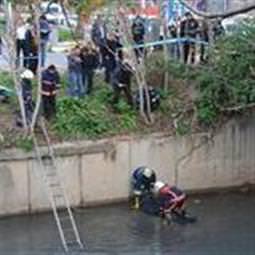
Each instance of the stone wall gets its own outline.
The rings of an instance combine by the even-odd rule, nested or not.
[[[255,156],[255,118],[248,117],[237,122],[228,123],[212,140],[207,133],[184,137],[174,137],[163,134],[154,134],[141,137],[122,137],[103,140],[95,142],[90,141],[77,143],[57,145],[55,149],[61,178],[66,186],[68,195],[73,206],[86,206],[94,204],[100,204],[128,199],[131,170],[141,165],[147,165],[157,170],[158,178],[177,185],[187,190],[199,191],[206,189],[225,188],[237,186],[247,183],[255,183]],[[26,213],[46,210],[50,208],[38,166],[33,153],[26,153],[15,149],[0,152],[0,215],[5,215],[19,213]],[[42,152],[46,153],[43,147]]]

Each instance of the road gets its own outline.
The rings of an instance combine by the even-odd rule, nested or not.
[[[165,254],[178,255],[255,255],[255,223],[254,219],[255,211],[255,193],[248,193],[236,192],[192,197],[190,200],[190,210],[197,215],[199,219],[197,223],[189,225],[178,225],[166,226],[156,217],[152,217],[139,212],[132,211],[125,205],[101,208],[88,209],[76,212],[76,216],[82,236],[82,239],[86,242],[88,250],[84,254],[135,255]],[[0,255],[44,255],[61,254],[60,245],[58,234],[51,214],[44,214],[40,215],[12,217],[0,220]]]
[[[51,52],[47,54],[46,65],[53,64],[57,66],[60,70],[60,71],[65,70],[66,70],[67,66],[67,60],[65,54],[61,53],[51,53]],[[5,70],[3,71],[9,70],[8,62],[5,56],[4,58],[3,55],[0,55],[0,70]]]

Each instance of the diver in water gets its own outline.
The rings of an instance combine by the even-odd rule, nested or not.
[[[147,167],[143,166],[138,168],[133,172],[132,177],[132,189],[134,200],[134,207],[135,209],[139,209],[141,201],[141,198],[146,194],[152,194],[153,188],[156,181],[156,175],[154,171]]]
[[[185,202],[187,198],[187,195],[181,190],[175,186],[171,186],[160,181],[157,181],[154,186],[154,194],[159,203],[160,208],[160,215],[162,218],[166,218],[167,220],[171,220],[172,215],[174,214],[181,217],[185,217],[186,215],[185,206]]]

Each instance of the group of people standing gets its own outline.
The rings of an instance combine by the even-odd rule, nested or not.
[[[43,14],[40,18],[39,23],[40,31],[40,35],[37,34],[37,25],[30,19],[24,21],[21,17],[18,21],[18,24],[16,34],[16,47],[17,47],[16,51],[17,55],[16,58],[17,60],[16,63],[18,67],[22,64],[23,67],[29,69],[36,75],[37,69],[39,64],[43,67],[45,66],[46,58],[47,44],[49,40],[51,29],[46,17]],[[21,54],[23,54],[23,63],[21,63]],[[38,62],[40,58],[40,63]]]
[[[46,62],[47,46],[51,32],[51,27],[45,15],[41,15],[39,19],[39,24],[37,24],[30,19],[25,21],[21,18],[17,20],[16,41],[16,66],[21,68],[22,72],[20,76],[21,80],[22,95],[23,99],[26,118],[28,126],[31,123],[34,110],[34,105],[32,87],[33,80],[38,73],[38,66],[45,67]],[[41,85],[42,107],[44,117],[49,120],[56,114],[56,99],[57,91],[60,87],[60,77],[59,73],[54,65],[50,65],[41,71]],[[18,116],[17,121],[17,125],[23,125]],[[39,35],[37,26],[39,26]]]
[[[81,47],[77,46],[73,48],[68,56],[68,79],[69,83],[68,90],[69,95],[77,98],[90,94],[93,88],[93,78],[96,69],[104,71],[104,81],[112,86],[114,95],[113,102],[118,103],[121,92],[125,92],[124,93],[128,102],[131,106],[133,102],[131,90],[131,79],[134,72],[133,66],[130,62],[130,57],[126,54],[122,44],[124,35],[119,32],[119,27],[114,28],[109,31],[107,26],[101,15],[98,15],[92,27],[91,34],[91,40],[85,46]],[[168,25],[167,39],[176,39],[173,42],[168,44],[169,54],[169,58],[173,58],[181,60],[185,63],[195,63],[198,54],[201,62],[206,60],[206,53],[205,49],[209,39],[209,29],[206,21],[198,21],[191,13],[187,12],[183,17],[174,24]],[[138,64],[140,59],[146,56],[147,50],[144,44],[148,31],[145,20],[141,16],[137,15],[133,20],[130,28],[130,32],[132,36],[132,42],[137,62]],[[213,32],[215,37],[220,35],[224,32],[220,22],[213,27]],[[154,46],[155,50],[163,47]]]
[[[119,27],[113,29],[109,31],[101,16],[99,14],[93,25],[91,32],[91,41],[86,42],[83,46],[78,45],[73,48],[67,56],[68,64],[68,81],[67,94],[72,97],[81,98],[90,94],[93,90],[93,82],[95,71],[100,69],[104,74],[104,81],[109,84],[113,91],[113,105],[116,105],[119,101],[122,91],[131,107],[134,103],[131,87],[131,82],[134,71],[134,65],[130,61],[130,57],[122,46],[122,34],[118,31]],[[51,31],[50,26],[45,16],[41,15],[39,24],[40,30],[40,34],[38,37],[36,25],[30,21],[25,22],[20,20],[16,35],[17,35],[17,66],[21,65],[20,61],[21,51],[23,54],[23,65],[26,70],[23,74],[22,81],[25,85],[25,91],[29,91],[29,93],[23,93],[28,106],[28,115],[31,115],[31,108],[32,87],[27,85],[32,79],[32,75],[27,70],[31,71],[33,75],[37,74],[38,64],[44,67],[45,65],[47,45]],[[196,56],[196,44],[195,40],[198,38],[205,43],[209,41],[208,28],[205,22],[199,23],[191,13],[186,13],[183,19],[168,27],[168,38],[176,39],[176,43],[169,44],[170,57],[179,58],[183,57],[184,63],[194,63]],[[51,65],[42,71],[42,101],[45,117],[49,119],[56,114],[56,99],[57,91],[60,86],[60,76],[55,65]],[[142,57],[146,56],[146,50],[144,46],[147,30],[146,25],[142,17],[137,15],[133,21],[130,30],[132,37],[137,64]],[[224,31],[219,21],[213,29],[215,37],[221,35]],[[205,44],[200,44],[201,50],[200,55],[201,61],[205,61]],[[180,47],[178,40],[180,38],[185,38]],[[42,63],[38,63],[39,58]]]
[[[98,54],[92,43],[88,42],[85,46],[81,47],[77,46],[73,48],[68,56],[68,95],[70,96],[79,98],[83,96],[88,95],[91,93],[93,86],[93,79],[95,70],[98,68],[99,62]]]
[[[41,106],[43,116],[48,120],[51,120],[55,116],[56,112],[56,99],[57,93],[61,86],[60,75],[57,69],[54,65],[50,65],[42,71],[41,78],[41,88],[42,104],[42,108]],[[30,69],[26,69],[20,74],[21,82],[22,94],[27,125],[31,124],[33,116],[34,110],[35,105],[33,99],[33,94],[32,92],[33,88],[32,84],[35,77],[34,73]],[[20,118],[20,114],[18,114],[17,125],[20,126],[23,124]]]
[[[93,89],[93,79],[96,70],[101,70],[104,74],[104,80],[113,90],[114,95],[113,98],[113,104],[118,103],[121,92],[123,91],[127,99],[127,102],[131,105],[133,104],[133,100],[131,90],[131,80],[133,72],[133,66],[129,63],[127,55],[124,50],[118,34],[116,31],[108,32],[107,28],[100,15],[99,14],[94,24],[91,33],[91,41],[88,41],[83,47],[77,46],[73,48],[68,56],[68,93],[70,96],[79,98],[90,94]]]
[[[199,61],[203,63],[206,59],[206,47],[209,42],[210,38],[210,30],[209,26],[208,21],[204,20],[198,20],[189,12],[187,12],[182,19],[177,19],[175,23],[171,23],[168,27],[167,36],[168,38],[176,40],[176,42],[170,43],[168,46],[169,52],[171,57],[175,59],[180,59],[186,64],[194,64],[196,61],[196,57],[199,56]],[[222,25],[221,20],[215,20],[211,26],[211,31],[212,37],[211,39],[215,40],[224,34],[224,29]]]

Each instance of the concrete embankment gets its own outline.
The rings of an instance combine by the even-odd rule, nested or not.
[[[100,204],[127,199],[129,192],[129,182],[132,169],[141,165],[147,165],[157,170],[158,178],[177,185],[187,190],[198,191],[208,189],[229,188],[249,183],[255,183],[255,118],[247,118],[229,123],[212,138],[206,133],[183,137],[175,137],[160,133],[148,135],[141,137],[121,137],[102,140],[95,142],[89,141],[77,143],[68,143],[55,146],[57,161],[62,178],[66,186],[72,206],[86,206],[96,204]],[[27,153],[14,149],[0,152],[0,215],[5,215],[33,212],[50,209],[49,203],[41,181],[39,168],[33,152]],[[46,149],[41,149],[46,153]]]

